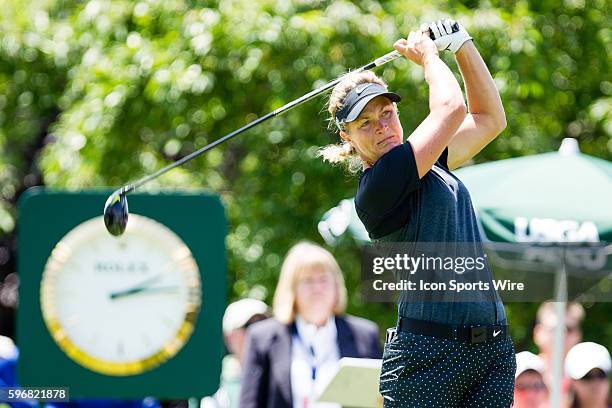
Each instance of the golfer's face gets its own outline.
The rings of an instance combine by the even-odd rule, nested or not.
[[[378,96],[369,102],[356,120],[347,124],[348,130],[343,136],[352,143],[357,152],[366,162],[373,163],[377,161],[381,156],[396,146],[401,144],[403,139],[403,130],[397,114],[396,109],[392,102],[384,96]]]

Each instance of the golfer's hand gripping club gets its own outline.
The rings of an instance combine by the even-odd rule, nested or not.
[[[271,118],[279,115],[315,97],[332,88],[344,79],[344,75],[338,78],[269,113],[222,137],[200,149],[153,173],[120,188],[113,192],[108,198],[104,207],[104,219],[105,225],[109,233],[115,236],[121,236],[127,227],[128,215],[128,205],[126,196],[137,188],[150,181],[160,176],[170,170],[187,162],[220,144],[257,125]],[[351,72],[352,74],[375,68],[401,57],[400,53],[396,51],[392,51],[361,67]],[[430,31],[429,34],[431,39],[435,41],[434,33]],[[451,29],[459,29],[458,24]]]
[[[437,47],[438,51],[445,51],[447,50],[456,53],[466,41],[471,40],[472,38],[459,22],[449,19],[444,19],[425,24],[421,26],[421,30],[428,30],[432,39]]]

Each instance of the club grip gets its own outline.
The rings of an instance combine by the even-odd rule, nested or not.
[[[459,25],[456,21],[451,27],[453,33],[458,32],[459,30]],[[432,40],[435,40],[435,38],[433,33],[430,28],[429,30],[428,28],[429,36]]]

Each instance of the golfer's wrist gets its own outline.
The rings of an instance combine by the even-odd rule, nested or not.
[[[440,60],[439,55],[437,52],[430,52],[426,54],[425,54],[422,59],[422,64],[421,64],[425,70],[435,62],[433,61]]]
[[[470,64],[478,58],[479,54],[475,46],[471,40],[468,40],[462,45],[454,55],[457,62],[460,68]]]
[[[471,37],[469,37],[461,44],[455,53],[456,56],[458,56],[463,53],[464,53],[466,49],[469,48],[469,47],[470,46],[466,47],[466,45],[471,44],[473,45],[473,41]]]

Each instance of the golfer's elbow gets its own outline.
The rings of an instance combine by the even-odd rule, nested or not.
[[[494,116],[491,120],[491,125],[490,125],[492,137],[493,138],[497,137],[499,134],[503,132],[507,126],[507,123],[505,114],[502,108],[501,113],[500,113]]]
[[[498,109],[496,111],[493,116],[493,125],[498,134],[502,132],[507,126],[505,111],[503,107],[500,102]]]

